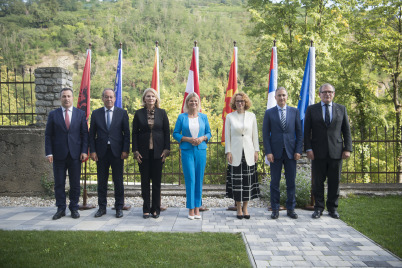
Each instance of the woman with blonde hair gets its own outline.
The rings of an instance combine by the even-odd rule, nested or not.
[[[165,110],[159,108],[160,99],[157,92],[153,88],[149,88],[144,91],[142,98],[144,108],[137,110],[134,117],[133,123],[132,150],[134,153],[134,157],[137,161],[141,175],[141,190],[143,201],[143,218],[149,218],[151,213],[153,218],[158,218],[160,214],[161,184],[162,168],[166,158],[169,154],[170,150],[170,142],[169,121]],[[152,179],[152,204],[150,200],[150,182]]]
[[[227,115],[225,125],[225,153],[228,161],[226,191],[226,196],[235,199],[238,219],[251,219],[247,207],[250,200],[259,197],[259,191],[258,178],[255,165],[258,160],[259,145],[257,124],[255,114],[247,111],[251,106],[251,102],[248,96],[244,92],[239,92],[234,95],[231,100],[231,107],[234,111]],[[243,201],[243,207],[241,204]]]
[[[211,133],[207,115],[200,113],[201,107],[199,96],[193,92],[186,97],[184,106],[183,113],[178,116],[173,134],[173,137],[179,142],[181,151],[181,159],[182,163],[186,189],[186,206],[189,210],[188,219],[201,219],[200,210],[202,203],[202,190],[203,180],[206,163],[206,155],[207,143],[211,137]]]

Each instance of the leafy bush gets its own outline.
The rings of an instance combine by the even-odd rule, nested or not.
[[[296,174],[296,207],[305,207],[310,201],[311,179],[310,169],[303,167],[298,167]],[[261,197],[269,202],[270,202],[270,187],[271,177],[265,176],[260,184]],[[285,178],[284,173],[282,173],[280,183],[280,205],[285,206],[286,202],[287,195],[286,188],[286,182]]]

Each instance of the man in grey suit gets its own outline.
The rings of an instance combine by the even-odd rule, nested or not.
[[[321,102],[308,107],[306,111],[304,131],[304,143],[308,158],[312,160],[313,186],[313,193],[315,200],[314,212],[312,218],[320,218],[325,207],[324,198],[324,183],[327,177],[328,191],[326,205],[330,217],[338,219],[339,215],[337,211],[339,194],[339,185],[341,176],[342,164],[342,160],[349,158],[352,151],[352,141],[349,123],[346,108],[342,105],[331,102],[335,95],[335,87],[327,83],[320,86],[319,93]]]
[[[95,217],[100,217],[106,213],[107,199],[107,189],[109,173],[109,167],[112,167],[112,177],[114,185],[116,217],[119,218],[123,217],[124,196],[123,175],[123,169],[124,161],[128,156],[130,144],[130,131],[127,111],[123,109],[114,106],[116,98],[115,93],[112,88],[106,88],[101,95],[105,106],[92,112],[89,136],[90,140],[90,153],[91,159],[97,162],[98,192],[98,200],[99,210],[96,212]]]
[[[300,159],[302,151],[302,130],[299,112],[296,108],[292,107],[286,105],[288,95],[285,87],[279,87],[275,93],[275,98],[277,102],[277,106],[267,110],[265,113],[263,124],[263,140],[266,157],[270,163],[271,177],[270,189],[271,195],[272,219],[276,219],[279,217],[280,197],[280,192],[279,187],[281,176],[282,166],[284,166],[287,189],[287,202],[286,200],[287,215],[296,220],[298,217],[294,210],[296,204],[295,193],[296,161]]]

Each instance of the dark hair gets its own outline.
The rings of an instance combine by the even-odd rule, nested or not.
[[[71,91],[71,92],[73,96],[73,89],[69,88],[62,88],[60,92],[60,96],[61,98],[62,92],[67,91]]]

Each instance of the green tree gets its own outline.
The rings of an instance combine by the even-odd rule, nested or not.
[[[401,142],[401,115],[402,109],[400,83],[400,75],[402,70],[401,63],[402,37],[402,2],[393,0],[368,0],[364,1],[358,1],[360,16],[364,18],[356,28],[355,39],[362,48],[367,56],[372,67],[377,73],[376,77],[373,80],[384,87],[387,94],[384,99],[392,102],[394,108],[395,118],[395,126],[397,130],[397,140]],[[398,168],[399,172],[399,182],[402,182],[402,164],[401,143],[397,142],[397,152],[399,156],[399,163]]]

